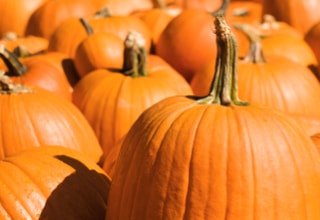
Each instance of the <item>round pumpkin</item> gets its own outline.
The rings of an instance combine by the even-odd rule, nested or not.
[[[58,145],[70,148],[81,152],[95,162],[99,162],[102,155],[102,149],[94,132],[90,125],[82,113],[69,101],[49,91],[36,87],[28,87],[21,85],[12,83],[8,77],[2,75],[0,78],[0,100],[1,122],[0,137],[1,141],[0,146],[0,159],[14,154],[31,147],[38,147],[44,145]]]
[[[144,219],[190,220],[194,219],[211,220],[226,219],[230,220],[251,219],[319,219],[320,173],[319,155],[310,139],[295,121],[283,114],[270,108],[258,106],[241,101],[237,96],[237,70],[236,66],[237,52],[235,38],[222,17],[216,17],[216,30],[218,51],[216,71],[211,90],[206,97],[189,97],[177,96],[164,99],[143,112],[130,129],[123,142],[110,189],[108,208],[106,219],[123,219],[127,220]]]
[[[43,146],[40,148],[35,148],[24,151],[0,160],[0,184],[1,188],[0,197],[0,219],[92,219],[97,220],[105,218],[106,212],[108,192],[111,182],[110,177],[97,165],[78,152],[61,146]]]
[[[145,109],[166,97],[177,95],[191,95],[192,93],[190,86],[180,74],[176,72],[173,68],[156,55],[147,55],[141,36],[136,33],[130,33],[125,43],[125,49],[124,68],[114,72],[104,69],[98,69],[89,73],[85,76],[75,85],[73,93],[73,102],[80,110],[90,123],[96,134],[103,149],[105,158],[110,153],[117,143],[127,132],[133,123],[141,113]]]

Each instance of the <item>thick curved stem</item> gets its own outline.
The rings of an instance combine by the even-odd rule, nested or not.
[[[215,72],[209,95],[196,101],[199,103],[208,104],[216,103],[221,105],[228,106],[232,104],[239,105],[247,105],[248,103],[241,101],[238,97],[238,93],[237,76],[238,72],[237,63],[237,43],[236,38],[230,29],[225,20],[224,16],[218,15],[215,20],[216,40],[217,46],[218,48],[216,62]]]
[[[12,52],[9,51],[5,46],[1,44],[0,47],[0,56],[3,61],[8,69],[8,71],[7,75],[12,76],[22,76],[26,73],[27,69]]]

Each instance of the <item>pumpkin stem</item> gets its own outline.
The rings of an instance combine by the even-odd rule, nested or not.
[[[146,76],[147,74],[146,66],[147,62],[147,52],[145,48],[145,41],[142,36],[142,35],[136,32],[132,31],[130,31],[125,40],[124,60],[123,69],[123,73],[126,75],[130,75],[133,77],[142,76]]]
[[[19,60],[17,56],[16,56],[11,52],[2,44],[0,46],[0,56],[3,61],[8,69],[9,72],[7,74],[10,76],[22,76],[26,73],[27,69]]]
[[[212,12],[211,13],[212,16],[222,15],[224,16],[229,5],[230,1],[231,0],[223,0],[222,4],[221,5],[216,11]]]
[[[111,17],[111,14],[108,8],[105,7],[96,12],[93,16],[93,18],[100,18]]]
[[[238,105],[248,105],[248,103],[241,101],[238,97],[237,76],[238,72],[237,65],[237,43],[236,38],[227,24],[223,15],[217,15],[214,22],[215,26],[216,39],[217,47],[217,54],[215,70],[214,78],[211,86],[211,90],[208,96],[197,100],[198,103],[209,104],[217,103],[226,106],[233,104]]]
[[[238,24],[234,24],[234,27],[244,33],[248,39],[250,43],[249,46],[249,50],[247,54],[243,59],[245,61],[255,63],[264,63],[267,61],[266,60],[263,53],[262,47],[261,38],[263,35],[256,29],[252,26],[248,24],[242,23],[236,23]]]
[[[87,20],[81,17],[79,20],[82,25],[85,29],[87,34],[90,35],[92,35],[94,32],[92,27],[88,22]]]
[[[4,94],[21,93],[29,93],[33,91],[29,88],[22,85],[12,83],[12,82],[9,76],[5,75],[5,73],[4,71],[0,70],[0,94]]]

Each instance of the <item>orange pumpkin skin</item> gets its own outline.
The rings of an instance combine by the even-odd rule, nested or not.
[[[56,94],[68,100],[71,100],[73,90],[65,74],[55,66],[49,62],[45,60],[41,61],[34,57],[25,58],[21,59],[22,62],[28,70],[21,76],[11,76],[11,78],[14,82],[26,85],[27,86],[37,86],[47,90]]]
[[[320,120],[320,112],[316,104],[320,102],[320,87],[318,81],[311,71],[306,67],[292,61],[285,57],[274,55],[266,55],[266,63],[254,63],[241,60],[238,63],[238,73],[239,95],[240,98],[249,102],[258,103],[272,107],[295,117],[296,118],[301,117],[302,124],[306,124],[306,128],[309,134],[313,132],[315,128],[320,129],[319,123],[314,123]],[[214,75],[215,63],[214,61],[207,64],[200,70],[196,73],[190,84],[195,95],[202,96],[208,94],[210,87],[210,83]],[[308,128],[309,120],[306,120],[310,117],[314,122],[310,122],[312,126]]]
[[[315,25],[310,28],[310,29],[306,34],[304,39],[307,44],[308,44],[315,55],[316,58],[318,62],[319,65],[320,61],[320,43],[319,39],[320,33],[320,22],[317,22]],[[318,64],[317,71],[317,76],[320,81],[320,68]]]
[[[298,125],[280,113],[272,110],[250,106],[225,106],[200,104],[190,99],[183,97],[173,97],[164,100],[147,109],[136,121],[126,136],[114,171],[113,180],[109,193],[109,199],[107,219],[166,219],[170,220],[195,219],[211,220],[226,219],[230,220],[247,219],[320,219],[319,202],[320,191],[319,187],[320,181],[319,157],[310,139]]]
[[[28,21],[33,12],[45,2],[48,0],[31,0],[33,1],[17,0],[14,1],[10,0],[1,0],[0,3],[0,12],[2,16],[1,15],[0,22],[0,39],[4,36],[9,32],[13,32],[20,36],[24,36],[25,31],[27,24]]]
[[[79,110],[70,102],[50,92],[40,88],[33,87],[28,89],[28,92],[15,91],[8,94],[5,93],[0,95],[0,104],[1,120],[0,139],[2,140],[0,144],[0,159],[12,155],[33,146],[38,147],[42,145],[59,145],[73,149],[86,154],[89,158],[95,162],[99,162],[102,155],[102,150],[95,134],[87,120]]]
[[[182,95],[193,94],[189,85],[180,74],[179,74],[171,67],[159,57],[154,55],[149,55],[147,65],[147,76],[132,77],[131,75],[125,75],[120,72],[113,72],[103,69],[96,70],[91,72],[84,77],[75,85],[73,93],[73,102],[80,110],[88,120],[95,132],[103,149],[106,158],[117,143],[127,132],[133,123],[142,112],[147,108],[166,97],[177,95]]]
[[[212,17],[208,12],[198,9],[185,9],[181,13],[171,20],[163,31],[155,47],[155,53],[163,58],[167,62],[174,67],[177,71],[183,75],[189,83],[192,78],[194,73],[206,63],[215,58],[216,50],[216,45],[211,43],[215,41],[215,37],[212,33]],[[204,51],[203,48],[207,48]]]
[[[97,11],[104,6],[105,0],[98,1],[82,0],[57,0],[53,1],[47,1],[33,12],[29,20],[26,28],[25,35],[33,35],[43,37],[49,39],[54,30],[65,20],[69,18],[76,17],[88,16],[93,14]]]
[[[91,17],[86,18],[88,22],[91,26],[94,32],[94,33],[103,32],[115,34],[121,38],[124,41],[129,31],[136,31],[141,34],[144,38],[146,43],[146,48],[149,52],[151,45],[151,35],[150,30],[146,24],[141,20],[137,17],[128,15],[124,16],[118,15],[120,16],[110,16],[97,18]],[[78,46],[88,35],[86,31],[81,24],[78,19],[73,18],[65,21],[55,30],[49,40],[48,51],[55,51],[62,52],[66,54],[72,58],[74,58],[75,52]]]
[[[102,68],[121,69],[124,60],[123,56],[124,46],[123,40],[118,36],[114,34],[101,32],[99,33],[94,33],[90,35],[79,44],[75,53],[74,62],[75,67],[80,78],[84,76],[90,72]]]
[[[320,1],[308,0],[264,0],[263,3],[263,14],[270,14],[274,16],[277,20],[286,22],[291,25],[299,31],[304,35],[309,31],[309,30],[320,18],[319,10],[320,10]]]
[[[2,160],[0,160],[0,170],[1,168],[0,181],[1,188],[0,197],[1,204],[0,215],[0,219],[104,219],[105,216],[108,192],[111,180],[101,168],[81,154],[75,151],[59,146],[43,146],[40,148],[30,149]]]

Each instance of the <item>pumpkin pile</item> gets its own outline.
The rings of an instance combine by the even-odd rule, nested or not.
[[[0,219],[12,220],[25,219],[161,220],[205,220],[274,219],[320,220],[320,14],[320,4],[312,0],[65,0],[0,0],[0,7],[0,147]]]

